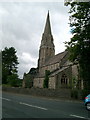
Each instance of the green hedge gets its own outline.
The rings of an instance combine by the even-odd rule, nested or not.
[[[73,89],[72,91],[71,89],[71,98],[76,99],[78,99],[78,90],[77,89]]]

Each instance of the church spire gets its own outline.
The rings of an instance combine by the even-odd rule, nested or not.
[[[50,21],[49,10],[48,11],[46,22],[44,32],[44,34],[51,34],[51,28]]]
[[[39,55],[38,66],[39,68],[44,65],[47,60],[51,57],[55,55],[55,52],[53,40],[53,36],[52,36],[50,23],[49,10],[48,12],[46,22],[44,32],[42,36],[41,45],[40,46]]]

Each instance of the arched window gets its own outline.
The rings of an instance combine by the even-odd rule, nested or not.
[[[61,78],[61,84],[66,84],[67,86],[67,80],[68,80],[66,75],[64,73]]]

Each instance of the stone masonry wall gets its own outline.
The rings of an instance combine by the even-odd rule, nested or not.
[[[56,87],[56,80],[54,75],[53,77],[49,77],[49,89],[55,89]]]
[[[55,98],[55,99],[58,98],[63,99],[61,98],[67,99],[71,99],[70,94],[70,89],[56,89],[58,90],[54,89],[56,90],[52,89],[48,89],[44,88],[45,89],[39,88],[22,88],[8,87],[3,87],[2,90],[6,92],[17,93],[18,94],[22,94],[36,96],[46,97]]]
[[[43,88],[43,86],[44,78],[34,78],[33,85],[33,87],[38,88]]]

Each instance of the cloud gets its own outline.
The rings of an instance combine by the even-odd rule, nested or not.
[[[34,65],[36,61],[35,62],[35,58],[32,58],[29,53],[24,53],[26,52],[22,53],[22,56],[21,54],[20,59],[26,63],[32,62]]]
[[[70,32],[69,34],[70,28],[68,22],[68,12],[69,8],[65,6],[63,2],[5,2],[0,4],[0,23],[1,25],[0,34],[2,41],[2,49],[7,46],[8,47],[14,46],[17,51],[18,58],[20,63],[18,67],[19,67],[19,76],[22,77],[24,72],[28,72],[29,71],[31,67],[37,67],[37,62],[39,55],[39,49],[45,25],[48,9],[50,12],[50,17],[52,32],[54,39],[56,54],[65,50],[65,46],[63,42],[68,41],[69,41],[70,37],[71,37]],[[1,49],[1,45],[0,47]]]
[[[23,74],[21,73],[25,73],[23,72],[28,73],[30,69],[30,68],[38,66],[37,65],[36,63],[37,59],[33,57],[28,53],[22,52],[24,53],[19,54],[18,56],[20,64],[19,65],[19,70],[18,68],[19,72],[18,73],[21,78],[23,77]]]

